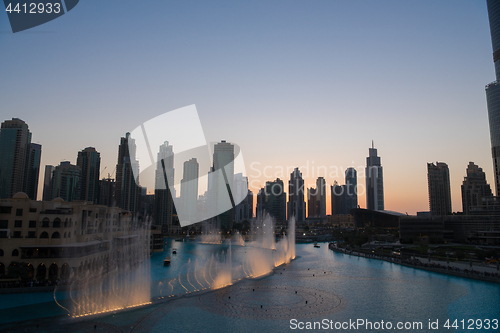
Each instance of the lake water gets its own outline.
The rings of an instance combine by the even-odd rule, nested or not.
[[[218,291],[201,291],[209,278],[201,273],[201,269],[212,255],[218,256],[219,263],[227,259],[231,250],[232,271],[244,271],[241,261],[246,256],[247,247],[214,245],[169,241],[165,253],[156,253],[151,258],[151,275],[153,300],[158,303],[142,308],[99,317],[98,321],[119,327],[128,326],[139,332],[281,332],[320,322],[324,326],[339,331],[353,330],[352,322],[359,323],[358,330],[363,332],[398,331],[395,325],[417,325],[406,331],[433,332],[456,331],[443,327],[447,320],[452,324],[456,319],[461,332],[469,331],[496,332],[494,319],[500,320],[500,285],[414,269],[378,260],[355,257],[330,251],[324,242],[320,248],[314,248],[312,244],[297,244],[297,258],[289,264],[276,268],[271,275],[255,279],[246,279]],[[23,320],[68,314],[53,301],[54,293],[0,294],[0,324]],[[173,255],[170,267],[163,267],[163,257],[171,252],[172,246],[177,249],[178,255]],[[56,293],[56,297],[63,305],[68,293]],[[429,323],[437,324],[437,329],[429,329]],[[168,298],[172,294],[179,295],[174,298]]]

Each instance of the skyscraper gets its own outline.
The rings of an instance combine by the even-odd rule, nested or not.
[[[75,200],[79,200],[81,196],[81,187],[82,177],[81,168],[76,165],[72,165],[69,161],[65,161],[60,163],[60,165],[55,167],[51,181],[51,187],[50,191],[51,195],[50,201],[58,197],[59,197],[68,202],[71,202]]]
[[[486,176],[482,169],[470,161],[466,171],[466,176],[461,187],[462,198],[463,214],[470,214],[471,208],[483,206],[482,205],[483,198],[488,197],[492,197],[492,192],[490,186],[486,181]]]
[[[448,215],[452,213],[451,196],[449,172],[448,165],[442,162],[436,162],[436,164],[430,163],[427,164],[428,174],[428,181],[429,201],[430,211],[432,215]]]
[[[224,211],[224,213],[219,214],[217,218],[219,219],[221,227],[225,229],[231,229],[234,215],[233,207],[227,205],[226,196],[229,195],[232,206],[234,206],[233,196],[231,190],[233,188],[234,172],[234,146],[223,139],[221,142],[214,145],[213,162],[212,184],[213,188],[212,194],[214,194],[215,206],[218,212]],[[221,173],[217,173],[216,170],[221,170]],[[218,176],[222,173],[222,177]]]
[[[278,222],[282,222],[286,221],[286,192],[284,192],[284,185],[281,179],[278,178],[274,181],[266,182],[265,190],[266,198],[265,208],[267,212],[272,217]]]
[[[487,4],[489,19],[493,52],[493,57],[495,69],[496,80],[486,86],[486,91],[491,143],[492,154],[495,180],[496,196],[500,196],[500,1],[496,0],[487,0]]]
[[[197,220],[197,209],[198,187],[199,165],[195,157],[186,162],[185,160],[183,167],[183,177],[181,181],[181,205],[180,209],[182,213],[180,217],[192,223]]]
[[[346,213],[345,214],[349,213],[351,209],[357,208],[358,204],[357,185],[357,172],[354,167],[349,167],[345,172],[345,189],[344,193],[345,199],[345,209]]]
[[[42,147],[43,146],[33,143],[29,144],[29,153],[27,161],[25,183],[25,191],[29,198],[33,200],[37,200],[37,197],[39,178]]]
[[[235,196],[239,198],[246,198],[238,204],[237,204],[234,210],[234,221],[239,222],[245,220],[250,220],[253,216],[253,194],[248,188],[248,181],[247,177],[244,177],[242,173],[238,173],[234,175],[233,189]]]
[[[140,188],[136,182],[134,176],[139,174],[138,170],[139,168],[138,162],[136,159],[136,151],[135,140],[130,137],[130,133],[126,133],[126,136],[121,138],[119,148],[118,159],[116,169],[115,199],[118,207],[135,213],[139,207],[141,193]],[[137,172],[132,172],[134,168]]]
[[[96,151],[96,149],[92,147],[88,147],[78,153],[77,160],[77,165],[81,168],[82,172],[82,180],[81,187],[80,200],[89,201],[95,204],[99,204],[99,199],[100,191],[99,187],[100,171],[100,153]]]
[[[36,190],[38,186],[38,178],[41,150],[41,145],[31,144],[31,134],[27,125],[23,120],[16,118],[12,118],[12,120],[6,120],[1,124],[0,133],[0,199],[11,198],[16,192],[26,192],[31,199],[36,200]]]
[[[50,165],[46,165],[45,168],[44,176],[43,195],[42,200],[45,201],[50,201],[52,197],[51,190],[51,182],[53,174],[54,166]]]
[[[331,214],[333,215],[344,214],[342,204],[342,198],[344,191],[344,187],[339,185],[337,181],[334,181],[334,183],[331,187]]]
[[[295,216],[296,221],[301,222],[305,221],[306,215],[306,205],[304,199],[304,180],[302,179],[302,175],[298,168],[295,168],[290,175],[289,185],[288,216],[288,220],[293,216]]]
[[[381,165],[381,159],[377,155],[377,149],[375,149],[372,140],[372,148],[369,148],[369,155],[367,158],[367,164],[365,172],[366,182],[366,191],[367,209],[372,210],[376,210],[380,211],[384,210],[384,202],[383,179],[383,169]]]
[[[159,151],[157,155],[157,163],[155,177],[155,187],[154,210],[153,216],[155,225],[162,225],[162,231],[164,234],[168,233],[172,233],[173,213],[173,203],[172,194],[169,189],[169,187],[174,185],[174,159],[173,146],[166,141],[159,147]],[[165,178],[167,179],[168,187],[165,183]],[[163,165],[165,166],[165,170],[163,169]]]
[[[326,185],[325,181],[323,177],[318,177],[316,183],[316,188],[308,188],[308,217],[326,217]]]

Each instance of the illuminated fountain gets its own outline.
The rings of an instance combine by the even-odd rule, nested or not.
[[[72,303],[71,309],[66,309],[72,317],[87,316],[134,307],[150,303],[151,299],[150,283],[151,285],[149,253],[149,235],[150,225],[146,224],[129,235],[114,238],[109,242],[110,250],[103,253],[101,264],[95,262],[84,264],[70,276],[73,281],[70,290],[70,296]]]
[[[239,232],[237,232],[232,236],[232,240],[233,244],[240,246],[245,246],[245,242],[242,236]]]
[[[220,228],[219,224],[215,222],[206,221],[202,223],[202,234],[200,237],[201,243],[208,244],[222,244]]]

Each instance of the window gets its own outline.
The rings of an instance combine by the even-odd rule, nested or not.
[[[35,220],[31,220],[30,222],[29,220],[29,228],[36,228],[36,222]]]
[[[28,231],[28,237],[26,238],[36,238],[36,232],[34,231]]]
[[[19,252],[18,249],[14,249],[12,252],[12,256],[19,256]]]
[[[2,206],[4,207],[0,207],[0,214],[11,214],[12,207],[8,207]]]
[[[0,220],[0,229],[7,229],[8,227],[8,220]]]
[[[36,213],[37,212],[37,208],[30,208],[29,211],[31,213]]]
[[[0,231],[0,238],[7,238],[7,231]]]
[[[61,238],[61,237],[59,232],[55,232],[53,233],[51,238]]]
[[[22,216],[23,214],[23,209],[16,209],[16,216]]]
[[[13,236],[13,238],[22,238],[21,235],[21,231],[14,231]]]
[[[49,222],[50,222],[48,218],[44,218],[42,221],[42,227],[47,228],[49,227]]]
[[[48,233],[47,232],[43,232],[40,234],[40,238],[48,238]]]
[[[22,226],[22,220],[15,220],[14,227],[17,228],[21,228]]]
[[[53,222],[53,227],[56,228],[60,228],[61,226],[61,220],[58,218],[56,218]]]

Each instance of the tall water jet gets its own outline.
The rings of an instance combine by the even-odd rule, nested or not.
[[[217,263],[217,273],[211,286],[212,289],[217,289],[222,288],[228,285],[232,284],[232,258],[231,243],[229,240],[229,247],[226,253],[225,259],[223,263]]]
[[[236,232],[232,237],[232,242],[236,245],[241,246],[245,246],[245,242],[242,236],[239,232]]]
[[[85,316],[133,307],[151,302],[151,298],[150,283],[151,285],[149,256],[150,222],[140,225],[136,221],[132,225],[133,232],[109,240],[110,247],[107,255],[97,258],[103,260],[99,262],[95,260],[82,262],[80,268],[72,273],[73,282],[70,289],[70,295],[73,305],[71,312],[72,317]]]
[[[221,244],[222,242],[221,234],[220,229],[219,223],[215,222],[206,221],[202,223],[202,234],[200,238],[201,239],[201,243],[208,244]]]

